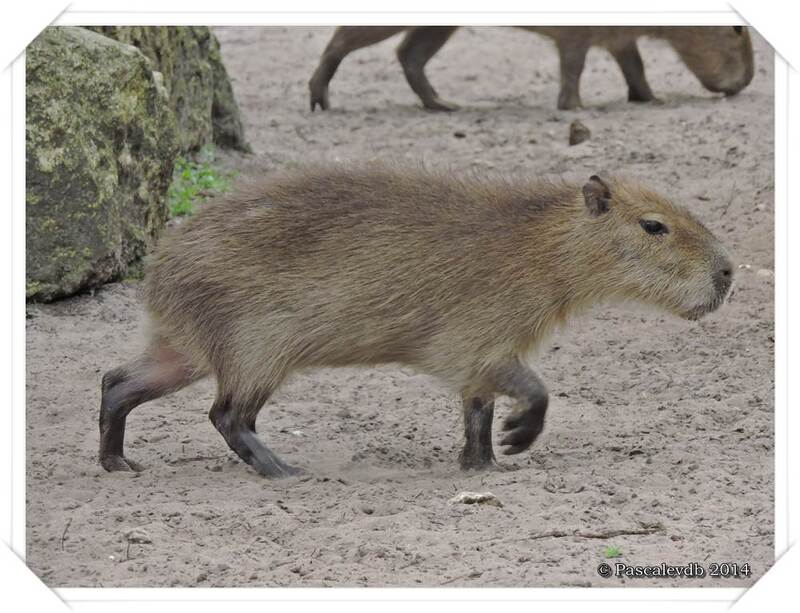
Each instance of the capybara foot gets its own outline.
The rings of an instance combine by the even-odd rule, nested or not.
[[[628,89],[628,102],[654,102],[658,100],[651,91],[638,91],[634,89]]]
[[[502,429],[507,433],[500,443],[502,446],[506,447],[503,451],[504,455],[511,455],[520,453],[526,450],[531,446],[543,429],[544,421],[544,412],[533,409],[529,409],[511,414],[504,421]]]
[[[308,475],[310,473],[303,468],[286,464],[282,462],[265,464],[257,461],[248,462],[258,473],[267,478],[274,479],[288,478],[288,477]]]
[[[423,101],[424,107],[429,110],[451,112],[459,110],[460,106],[454,103],[446,101],[438,97],[436,97]]]
[[[269,478],[281,478],[304,474],[304,469],[288,465],[262,443],[256,436],[254,431],[245,428],[238,431],[238,436],[233,437],[234,444],[232,446],[236,453],[260,474]]]
[[[629,102],[638,103],[643,103],[652,102],[656,100],[655,96],[651,94],[643,94],[632,91],[629,91],[628,100]]]
[[[329,102],[328,87],[323,85],[317,85],[313,81],[309,84],[310,90],[310,108],[313,113],[318,105],[322,111],[327,110],[330,108]]]
[[[581,107],[581,101],[579,96],[575,94],[561,93],[559,96],[557,103],[557,108],[560,110],[575,110]]]
[[[104,469],[110,472],[122,471],[127,472],[141,472],[145,468],[140,464],[132,460],[124,458],[123,456],[117,455],[105,455],[100,458],[100,462]]]
[[[491,445],[471,445],[468,443],[462,450],[459,455],[459,463],[462,470],[486,470],[496,466],[496,460]]]

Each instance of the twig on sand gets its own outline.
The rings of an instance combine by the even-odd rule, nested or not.
[[[61,536],[60,546],[62,551],[64,550],[64,545],[67,532],[70,526],[72,521],[72,517],[71,516],[68,520],[64,529]]]
[[[605,539],[612,538],[623,535],[645,535],[660,532],[664,530],[663,526],[658,525],[629,529],[611,529],[599,532],[575,530],[571,531],[559,530],[552,530],[537,534],[533,534],[527,538],[532,540],[551,537],[577,537],[584,538]]]
[[[563,530],[555,529],[529,535],[527,539],[534,540],[547,538],[573,537],[584,538],[605,539],[612,538],[623,535],[645,535],[663,532],[665,528],[659,523],[651,525],[644,525],[640,528],[630,528],[610,529],[596,532],[577,529],[571,530]],[[489,543],[496,544],[513,542],[509,540],[502,540],[497,537],[494,537],[475,541],[480,544]]]
[[[736,190],[736,184],[734,183],[731,188],[730,196],[727,203],[724,207],[719,217],[724,217],[727,213],[731,206],[735,198]]]

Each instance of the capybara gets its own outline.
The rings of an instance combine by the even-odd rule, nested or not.
[[[754,61],[751,39],[745,26],[638,26],[634,27],[580,26],[572,27],[518,26],[524,29],[548,36],[556,43],[560,60],[560,91],[557,104],[559,109],[574,109],[580,106],[579,82],[588,50],[593,46],[603,47],[609,51],[618,63],[628,85],[628,100],[636,102],[652,101],[654,96],[645,77],[643,62],[637,47],[637,38],[644,36],[660,38],[669,42],[706,89],[730,95],[737,93],[749,84],[754,74]],[[426,77],[425,66],[458,27],[347,26],[337,28],[327,46],[309,83],[311,110],[329,108],[328,85],[343,58],[353,51],[374,44],[402,31],[408,31],[396,52],[408,82],[426,108],[434,110],[456,110],[458,106],[440,98]]]
[[[107,470],[137,469],[122,453],[126,417],[133,408],[210,375],[216,379],[217,394],[208,416],[233,451],[263,476],[291,475],[296,469],[284,463],[257,438],[254,427],[260,410],[288,374],[303,368],[400,363],[437,377],[461,394],[466,442],[459,458],[463,468],[483,467],[494,462],[491,432],[495,394],[511,396],[519,405],[504,423],[504,454],[517,454],[529,448],[542,430],[549,397],[544,384],[525,361],[556,326],[602,300],[640,300],[692,321],[718,308],[732,284],[732,265],[720,241],[687,211],[636,182],[600,173],[581,184],[519,178],[454,177],[451,173],[380,164],[313,166],[245,184],[235,194],[220,197],[162,239],[146,268],[145,297],[151,328],[148,348],[140,357],[103,375],[100,420],[100,461]]]

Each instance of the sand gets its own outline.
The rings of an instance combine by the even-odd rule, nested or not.
[[[749,586],[773,561],[773,54],[762,38],[755,41],[757,70],[751,86],[729,100],[707,93],[664,43],[645,40],[641,45],[649,80],[662,104],[630,105],[622,76],[604,51],[591,51],[582,83],[584,110],[557,112],[557,57],[548,40],[522,31],[473,28],[461,29],[432,62],[428,73],[442,96],[463,105],[455,114],[422,111],[393,56],[397,38],[350,56],[331,85],[332,112],[309,113],[306,85],[331,28],[218,28],[218,33],[255,156],[226,155],[220,163],[236,169],[275,168],[309,159],[399,158],[457,170],[519,171],[584,178],[603,168],[643,179],[694,211],[730,248],[738,268],[734,295],[720,311],[695,324],[627,305],[599,307],[545,343],[536,365],[552,393],[545,431],[528,453],[500,459],[501,470],[465,475],[456,466],[461,437],[459,400],[433,379],[400,367],[309,371],[290,380],[261,413],[258,432],[282,457],[311,471],[308,476],[269,482],[238,461],[206,418],[215,390],[209,381],[137,408],[128,420],[127,454],[147,467],[142,473],[106,473],[97,464],[99,385],[102,372],[132,357],[143,340],[139,282],[112,283],[92,293],[48,305],[27,305],[27,563],[50,586]],[[751,577],[604,579],[596,571],[608,547],[619,548],[619,561],[631,564],[750,563]],[[463,491],[492,492],[503,506],[450,503]],[[566,141],[574,118],[591,129],[591,139],[571,148]],[[509,401],[499,402],[496,424],[510,409]]]

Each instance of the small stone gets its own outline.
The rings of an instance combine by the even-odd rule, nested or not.
[[[457,131],[453,133],[453,136],[456,138],[462,139],[466,137],[466,133],[465,133],[461,131]]]
[[[125,538],[129,543],[140,544],[152,544],[152,539],[147,532],[140,528],[134,528],[125,533]]]
[[[490,492],[479,493],[475,492],[469,492],[465,491],[460,493],[449,500],[451,503],[472,504],[481,504],[495,506],[499,508],[503,507],[502,503],[495,495]]]
[[[578,120],[574,120],[570,125],[569,140],[569,145],[572,146],[579,144],[591,138],[591,130]]]
[[[769,269],[759,269],[756,274],[757,276],[765,278],[770,278],[774,277],[774,271]]]

